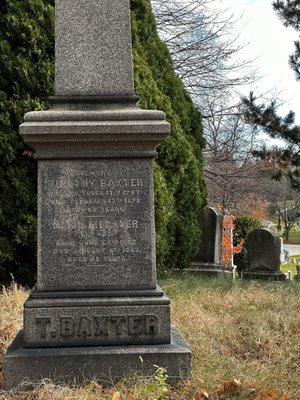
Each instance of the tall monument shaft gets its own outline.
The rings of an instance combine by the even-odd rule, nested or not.
[[[138,98],[134,96],[129,5],[129,0],[56,0],[56,64],[55,95],[51,99],[52,105],[50,111],[26,113],[20,132],[25,142],[34,149],[38,165],[38,268],[37,285],[24,307],[24,327],[6,354],[5,369],[7,387],[14,387],[27,377],[35,384],[46,377],[57,383],[82,383],[95,378],[102,382],[120,379],[130,371],[141,371],[150,375],[157,365],[167,368],[169,376],[174,380],[187,376],[190,368],[190,352],[177,331],[170,326],[170,300],[156,284],[156,266],[153,179],[153,164],[157,147],[171,130],[163,112],[142,110],[137,107]]]
[[[134,95],[131,48],[129,0],[56,0],[56,43],[55,47],[56,59],[55,63],[56,69],[55,87],[56,95],[68,96],[83,95]]]

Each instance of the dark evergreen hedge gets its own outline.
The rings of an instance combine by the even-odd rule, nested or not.
[[[22,122],[23,114],[30,110],[45,108],[47,96],[52,93],[54,71],[53,64],[54,57],[53,46],[53,26],[54,18],[52,1],[40,0],[21,1],[17,0],[0,1],[0,7],[0,283],[7,283],[13,275],[17,281],[31,285],[34,284],[36,251],[36,166],[30,157],[18,133],[18,125]]]
[[[54,23],[53,0],[0,0],[0,283],[8,283],[12,276],[20,283],[33,285],[35,277],[36,219],[36,165],[18,133],[18,126],[27,111],[35,109],[39,110],[47,107],[47,97],[53,93],[54,61],[53,43],[54,39]],[[180,80],[174,72],[170,56],[166,47],[158,38],[149,0],[131,0],[136,93],[141,97],[141,107],[166,111],[168,120],[172,125],[172,133],[160,148],[155,170],[157,250],[159,268],[183,267],[187,265],[195,248],[199,235],[197,224],[197,216],[206,199],[206,191],[202,173],[202,150],[204,145],[200,115],[194,107]]]

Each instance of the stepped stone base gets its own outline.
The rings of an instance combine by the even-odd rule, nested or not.
[[[257,280],[276,281],[281,282],[286,280],[286,275],[280,272],[273,272],[269,271],[261,272],[248,271],[244,271],[243,273],[242,271],[242,278],[248,280]]]
[[[191,365],[191,353],[185,342],[176,329],[172,327],[171,344],[157,345],[152,345],[101,347],[84,347],[29,349],[24,347],[23,331],[20,332],[7,352],[5,356],[4,371],[6,380],[5,385],[6,389],[18,388],[29,389],[44,379],[50,379],[54,384],[69,385],[81,385],[95,379],[106,387],[112,385],[129,373],[141,373],[149,377],[154,374],[158,366],[166,368],[171,383],[189,378]]]
[[[190,268],[189,268],[182,270],[183,273],[198,276],[196,275],[201,275],[213,277],[220,277],[225,278],[223,277],[232,278],[233,276],[233,268],[224,268],[223,266],[216,264],[205,263],[201,263],[193,262],[195,263],[191,263]]]

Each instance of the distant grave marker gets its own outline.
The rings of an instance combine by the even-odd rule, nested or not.
[[[233,266],[231,265],[223,266],[222,261],[222,246],[223,228],[224,217],[220,215],[211,207],[206,207],[201,210],[199,221],[199,226],[201,230],[201,238],[198,249],[189,268],[184,271],[186,272],[196,274],[202,274],[214,276],[232,276],[233,272]]]
[[[287,278],[285,276],[280,270],[281,260],[281,242],[279,237],[271,231],[267,229],[256,229],[248,235],[246,243],[247,251],[247,270],[242,272],[242,277],[245,279],[258,279],[278,281],[283,281]]]

